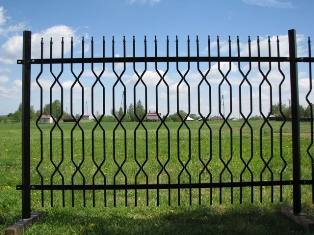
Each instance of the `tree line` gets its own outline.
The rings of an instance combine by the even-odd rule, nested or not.
[[[53,116],[58,117],[61,115],[62,116],[67,116],[71,115],[63,111],[61,111],[61,103],[59,100],[55,100],[50,106],[50,104],[46,104],[44,107],[42,112],[42,114],[40,110],[35,111],[34,106],[30,106],[30,119],[36,119],[41,115],[48,115],[51,113]],[[22,120],[22,103],[20,103],[18,109],[13,113],[9,113],[7,116],[7,117],[16,122],[21,122]]]
[[[277,104],[273,105],[272,104],[271,115],[278,118],[291,118],[292,114],[291,107],[290,105],[288,106],[285,104],[280,105],[278,102]],[[311,116],[311,106],[303,107],[305,106],[299,105],[299,117],[302,118],[310,118]]]
[[[135,122],[141,120],[146,120],[146,111],[140,99],[134,106],[131,102],[125,109],[121,106],[118,110],[112,109],[111,111],[111,115],[106,115],[96,112],[96,119],[106,122],[113,122],[119,120],[126,122]],[[60,101],[56,100],[50,104],[46,104],[43,109],[41,113],[40,109],[36,111],[32,105],[30,108],[30,118],[34,120],[38,118],[41,115],[51,115],[58,119],[79,119],[81,115],[79,114],[72,115],[64,110]],[[271,116],[277,118],[284,118],[288,119],[291,118],[291,107],[284,104],[280,105],[278,102],[277,104],[272,105],[270,112]],[[181,121],[189,114],[182,110],[180,110],[172,114],[160,117],[166,121],[171,121],[176,122]],[[14,113],[9,113],[6,117],[16,122],[22,122],[22,102]],[[299,112],[300,118],[311,118],[311,106],[305,107],[301,105],[299,107]],[[196,114],[191,114],[188,116],[195,120],[200,119],[200,116]],[[260,116],[256,115],[249,119],[260,119]],[[5,117],[0,117],[0,121],[6,121]]]
[[[141,100],[138,100],[135,106],[131,103],[130,104],[126,109],[126,112],[121,106],[117,111],[113,109],[111,111],[111,115],[107,115],[101,116],[99,113],[95,115],[98,117],[96,118],[101,120],[102,121],[110,121],[114,122],[115,121],[120,120],[124,122],[136,122],[141,120],[146,121],[146,114],[147,114]],[[180,111],[169,115],[167,117],[164,115],[159,117],[162,119],[165,119],[165,121],[171,121],[175,122],[180,121],[188,115],[185,111],[182,110],[178,110]],[[201,117],[195,114],[191,114],[189,115],[192,119],[196,120],[200,118]],[[155,111],[152,112],[155,113]]]
[[[112,109],[110,115],[106,115],[102,114],[97,111],[95,116],[99,120],[106,122],[114,122],[118,120],[125,122],[136,122],[140,120],[146,120],[146,111],[141,101],[142,100],[138,100],[135,105],[135,106],[131,103],[124,109],[121,105],[118,110]],[[63,109],[62,105],[60,100],[54,100],[51,104],[47,104],[43,107],[42,111],[40,110],[35,110],[33,105],[30,108],[30,119],[35,120],[33,119],[37,119],[42,115],[50,115],[57,119],[79,119],[81,115],[79,114],[72,115]],[[180,121],[187,116],[186,112],[180,109],[178,113],[169,114],[167,117],[164,116],[160,117],[167,120],[165,121],[175,121],[173,122]],[[7,117],[12,120],[16,122],[22,122],[22,104],[21,102],[18,108],[14,113],[9,113]],[[188,115],[195,120],[201,117],[197,115],[193,114]],[[2,119],[4,118],[0,118],[0,123]]]

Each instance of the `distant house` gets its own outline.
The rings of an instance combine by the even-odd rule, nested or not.
[[[147,121],[160,121],[159,117],[157,113],[152,113],[150,112],[146,114]]]
[[[90,115],[83,115],[82,120],[91,120],[91,119]]]
[[[189,116],[186,118],[186,121],[194,121],[194,119]]]
[[[224,119],[220,116],[214,116],[209,119],[211,120],[222,120]]]
[[[53,123],[53,119],[51,115],[42,115],[39,122],[44,124],[47,123]]]

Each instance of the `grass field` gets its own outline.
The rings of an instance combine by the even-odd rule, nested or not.
[[[187,126],[170,122],[163,126],[158,123],[144,123],[144,127],[136,123],[123,123],[122,127],[114,123],[102,123],[102,127],[96,125],[96,122],[86,122],[78,126],[68,123],[60,124],[60,128],[47,123],[40,125],[41,133],[34,123],[31,127],[32,184],[58,184],[62,183],[91,184],[118,184],[122,183],[135,184],[219,182],[286,180],[292,180],[292,168],[291,123],[287,123],[281,128],[281,122],[270,122],[270,126],[260,121],[251,121],[249,125],[239,121],[230,121],[227,125],[220,121],[209,121],[207,125],[201,122],[189,122]],[[45,192],[42,202],[41,191],[32,191],[32,210],[37,211],[45,211],[45,217],[30,229],[26,234],[248,234],[308,234],[284,217],[279,211],[280,205],[292,205],[292,186],[283,186],[281,203],[279,187],[244,187],[241,198],[240,189],[219,188],[198,190],[178,189],[157,191],[129,190],[126,199],[124,190],[111,191],[107,190],[104,199],[104,192],[65,192],[63,201],[61,192]],[[15,190],[15,186],[21,184],[21,124],[0,124],[1,193],[0,200],[0,233],[21,217],[21,192]],[[307,151],[311,141],[310,123],[301,123],[301,142],[302,179],[310,179],[312,174],[311,159]],[[312,216],[312,195],[310,186],[302,186],[303,211]],[[145,206],[149,195],[149,207]],[[309,153],[313,155],[313,149],[309,148]],[[52,197],[54,206],[50,207]],[[160,206],[156,206],[158,197]],[[43,201],[46,207],[41,207]]]

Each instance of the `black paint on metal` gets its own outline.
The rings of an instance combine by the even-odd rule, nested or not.
[[[182,195],[189,197],[189,204],[193,203],[193,189],[198,190],[198,204],[202,202],[202,189],[209,189],[209,204],[213,203],[213,189],[217,189],[220,204],[226,193],[230,193],[230,203],[234,203],[235,191],[239,188],[239,202],[243,201],[243,188],[249,187],[252,202],[254,201],[253,194],[254,187],[259,188],[261,203],[263,199],[263,188],[268,186],[270,190],[270,200],[274,201],[274,189],[279,187],[280,201],[284,200],[282,186],[293,185],[293,209],[296,214],[301,213],[301,185],[312,185],[313,191],[314,174],[312,179],[301,180],[300,157],[300,135],[298,75],[297,64],[301,62],[309,63],[310,81],[312,77],[311,65],[314,61],[310,54],[311,48],[309,40],[309,58],[297,58],[296,32],[289,29],[289,57],[281,57],[278,37],[276,42],[277,56],[271,55],[271,43],[268,37],[268,56],[261,57],[261,47],[257,38],[257,56],[251,56],[251,39],[248,38],[248,56],[241,56],[240,42],[237,38],[237,56],[231,56],[232,46],[230,36],[227,44],[229,56],[220,56],[220,41],[217,36],[217,56],[212,56],[210,48],[210,36],[207,41],[208,49],[208,56],[200,56],[199,42],[196,38],[197,56],[191,56],[190,37],[187,41],[187,56],[180,56],[178,37],[176,41],[176,56],[169,56],[169,40],[167,36],[166,56],[157,56],[157,41],[155,36],[155,56],[148,57],[146,36],[144,42],[144,56],[136,56],[135,37],[133,39],[133,55],[127,57],[125,37],[123,41],[123,56],[116,57],[114,37],[112,41],[112,57],[105,57],[105,39],[103,38],[101,58],[94,57],[94,41],[91,42],[91,58],[85,58],[85,43],[83,38],[81,42],[82,53],[81,58],[74,58],[74,40],[71,40],[71,58],[64,58],[64,43],[62,38],[60,58],[52,58],[52,39],[50,43],[50,59],[43,59],[43,40],[41,44],[41,59],[31,59],[31,32],[25,30],[23,44],[23,59],[16,62],[23,65],[23,143],[22,147],[23,155],[22,185],[18,185],[17,189],[22,191],[23,209],[22,207],[23,218],[29,218],[31,209],[30,190],[41,190],[42,207],[44,205],[44,191],[50,191],[50,205],[54,206],[54,191],[61,191],[62,205],[66,204],[66,194],[69,190],[72,197],[72,206],[74,206],[76,191],[82,191],[82,205],[86,207],[87,191],[91,189],[93,206],[96,206],[96,190],[103,190],[104,206],[107,206],[108,190],[113,191],[113,205],[117,206],[117,197],[123,194],[125,207],[130,203],[129,195],[131,189],[135,206],[138,205],[140,191],[144,190],[146,206],[150,201],[150,191],[156,191],[156,204],[160,205],[161,190],[168,190],[168,204],[171,205],[171,190],[177,190],[178,205],[180,205]],[[47,183],[40,169],[44,160],[43,132],[38,119],[36,123],[40,137],[40,160],[35,169],[39,176],[40,184],[32,184],[30,176],[30,99],[31,65],[41,65],[36,80],[40,93],[40,104],[43,108],[43,89],[39,81],[45,64],[49,65],[53,82],[50,88],[50,105],[53,101],[52,91],[55,87],[60,89],[61,107],[63,111],[63,88],[60,80],[65,64],[69,64],[74,81],[70,89],[70,115],[74,121],[70,138],[70,156],[66,156],[64,149],[64,132],[59,124],[62,114],[53,117],[54,121],[49,133],[49,143],[50,147],[48,160],[54,169]],[[149,96],[144,78],[148,63],[154,63],[159,80],[156,86],[156,112],[160,121],[155,133],[156,139],[156,151],[154,156],[150,156],[148,147],[149,139],[143,116],[135,110],[134,114],[138,121],[133,133],[133,149],[135,169],[135,176],[131,179],[124,170],[127,164],[128,142],[127,132],[123,120],[127,113],[126,100],[126,85],[123,77],[128,63],[132,65],[136,82],[133,88],[134,107],[138,100],[140,88],[144,89],[144,111],[148,112],[147,100]],[[105,116],[106,88],[101,78],[106,69],[106,64],[110,64],[116,81],[112,87],[112,114],[116,122],[113,132],[112,157],[116,171],[113,177],[113,183],[109,183],[103,168],[109,157],[106,154],[107,143],[103,142],[102,161],[97,160],[96,147],[96,128],[101,131],[104,141],[106,134],[106,129],[100,120]],[[293,180],[283,180],[283,174],[288,165],[282,147],[283,127],[290,118],[282,113],[281,87],[286,78],[281,69],[281,63],[290,63],[291,100],[293,156]],[[85,101],[84,88],[81,79],[87,64],[91,64],[91,71],[96,79],[91,87],[92,113],[96,123],[92,131],[92,144],[91,157],[86,152],[86,134],[80,122],[83,118],[83,114],[76,118],[73,108],[74,90],[75,85],[81,92],[81,109],[84,110]],[[198,158],[192,159],[192,143],[191,130],[186,119],[191,113],[191,86],[188,79],[191,63],[196,64],[201,78],[197,86],[198,92],[198,100],[201,100],[200,90],[205,88],[208,92],[208,113],[204,116],[198,101],[198,113],[201,118],[201,124],[198,130]],[[222,124],[219,129],[218,158],[222,166],[218,182],[214,182],[210,166],[213,160],[213,140],[212,129],[207,120],[212,114],[212,85],[207,76],[212,71],[211,62],[217,62],[221,81],[218,86],[219,113],[222,118]],[[273,90],[269,74],[275,65],[280,74],[279,95],[280,111],[284,119],[279,131],[280,145],[279,155],[283,165],[279,173],[279,180],[274,180],[274,172],[270,165],[274,155],[274,130],[269,120],[272,112]],[[259,157],[253,148],[253,128],[249,121],[253,111],[253,97],[252,84],[249,78],[253,62],[257,63],[262,80],[259,86],[259,110],[263,120],[259,130]],[[242,77],[239,87],[239,116],[244,122],[240,128],[239,152],[235,153],[234,134],[230,121],[233,100],[232,85],[228,77],[234,62],[237,66]],[[166,78],[170,63],[174,63],[179,79],[176,89],[177,98],[176,102],[178,114],[181,122],[176,132],[176,143],[171,143],[170,130],[165,120],[170,114],[170,87]],[[160,169],[156,177],[156,183],[150,183],[146,166],[150,157],[155,158]],[[61,167],[66,157],[70,157],[73,168],[70,184],[65,183],[64,174]],[[166,158],[161,159],[159,155],[161,147],[159,141],[160,129],[166,132],[168,149]],[[201,157],[202,147],[200,141],[202,130],[209,134],[208,149],[210,154],[206,160]],[[250,164],[253,158],[258,156],[263,163],[259,175],[260,181],[254,181],[253,172]],[[162,86],[166,88],[166,112],[163,118],[159,112],[159,88]],[[86,160],[92,160],[95,170],[90,184],[82,169]],[[270,109],[267,115],[262,108],[262,86],[268,87],[270,99],[269,103]],[[192,181],[192,173],[188,164],[198,160],[201,167],[198,177],[198,182]],[[175,158],[178,164],[179,173],[176,179],[171,178],[171,173],[167,170],[171,158]],[[231,168],[232,160],[239,157],[243,164],[238,180]],[[54,135],[59,132],[61,153],[57,161],[53,150],[55,142]],[[264,156],[263,149],[265,142],[263,138],[265,131],[269,131],[270,147],[269,156]],[[119,87],[123,90],[121,105],[122,115],[117,115],[118,108],[116,99]],[[249,87],[249,106],[244,107],[242,88]],[[102,113],[99,118],[95,114],[94,103],[100,100],[103,102]],[[80,134],[79,146],[80,158],[75,157],[76,145],[74,133]],[[180,97],[180,86],[185,86],[187,101],[183,105]],[[249,141],[249,155],[244,154],[243,141]],[[96,86],[101,87],[104,97],[95,97]],[[171,157],[170,144],[176,145],[177,154]],[[180,109],[185,104],[187,108],[187,116],[180,115]],[[310,148],[313,144],[313,127],[311,142],[307,152],[313,164]],[[243,140],[244,128],[249,129],[249,138]],[[187,143],[183,143],[181,132],[187,132]],[[228,138],[230,147],[225,148],[222,138]],[[141,150],[138,146],[139,141],[143,141],[147,147]],[[54,73],[52,67],[60,64],[60,72]],[[61,184],[54,184],[55,177],[61,178]],[[165,71],[159,70],[158,63],[163,63]],[[228,96],[224,96],[223,86],[227,87]],[[123,145],[122,152],[117,150],[117,144]],[[144,69],[139,71],[138,63],[144,64]],[[244,181],[244,174],[249,175],[250,180]],[[122,130],[122,138],[118,142],[117,137]],[[267,181],[263,179],[268,173],[271,179]],[[227,71],[223,71],[221,67],[227,64]],[[73,71],[75,66],[80,67],[78,72]],[[228,175],[229,183],[222,179]],[[101,177],[102,185],[95,177]],[[310,82],[310,90],[307,96],[311,93],[312,87]],[[185,65],[187,69],[183,70],[181,65]],[[308,98],[307,103],[313,108]],[[161,182],[162,175],[166,181]],[[210,178],[204,181],[203,176]],[[200,63],[207,66],[201,68]],[[136,139],[141,134],[141,140]],[[140,175],[145,177],[140,181]],[[44,114],[41,109],[40,116]],[[247,65],[244,70],[243,64]]]
[[[27,219],[31,217],[31,205],[30,172],[30,109],[31,87],[31,31],[23,31],[23,55],[22,78],[22,183],[23,187],[22,196],[22,218]]]
[[[293,159],[293,210],[295,214],[301,213],[301,187],[300,182],[301,178],[300,145],[300,131],[299,108],[299,96],[298,73],[298,66],[296,61],[297,55],[296,30],[289,30],[288,34],[289,40],[289,46],[290,68],[290,74],[291,94],[291,98],[292,132],[292,137]]]

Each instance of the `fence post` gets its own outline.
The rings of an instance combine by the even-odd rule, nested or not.
[[[29,219],[31,216],[30,187],[30,98],[30,94],[31,88],[30,90],[31,76],[31,31],[23,31],[23,55],[22,78],[22,188],[22,219]]]
[[[296,31],[292,29],[288,31],[289,41],[289,46],[290,68],[290,74],[291,96],[291,103],[292,125],[292,137],[293,159],[293,214],[301,214],[301,186],[300,182],[301,180],[300,151],[300,130],[299,107],[299,94],[298,77],[297,54]]]

